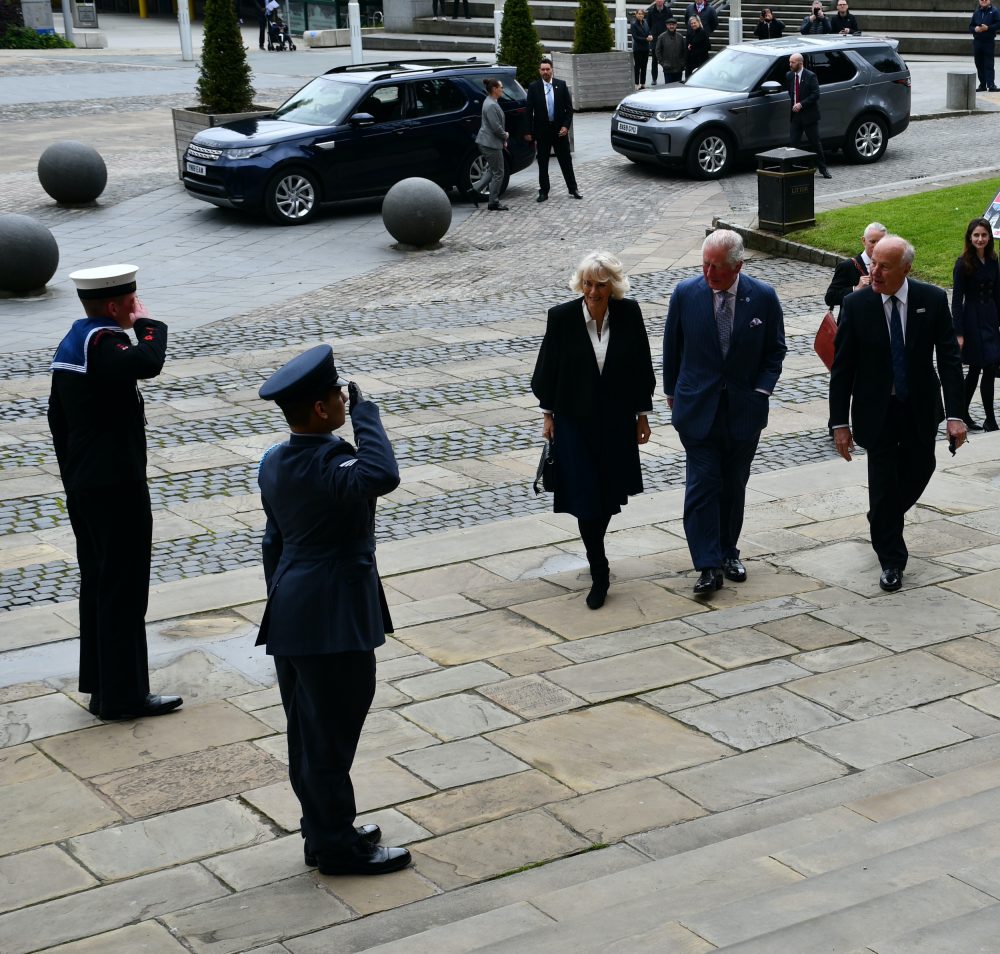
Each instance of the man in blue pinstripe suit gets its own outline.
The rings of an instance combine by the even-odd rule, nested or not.
[[[737,545],[743,521],[745,489],[761,432],[767,423],[769,397],[779,377],[786,352],[782,310],[774,289],[766,283],[741,274],[744,255],[743,241],[736,232],[719,229],[703,242],[703,276],[682,281],[672,293],[664,332],[663,355],[664,390],[687,457],[684,514],[684,528],[694,567],[701,572],[693,592],[707,595],[722,587],[724,577],[740,583],[748,577]]]

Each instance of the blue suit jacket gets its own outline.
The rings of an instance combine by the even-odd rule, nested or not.
[[[703,276],[684,280],[676,287],[671,298],[664,331],[663,356],[664,392],[674,400],[672,424],[682,435],[701,440],[707,437],[715,418],[723,388],[729,391],[729,424],[731,437],[741,440],[751,439],[767,425],[769,397],[780,375],[786,348],[781,307],[774,289],[765,283],[741,274],[738,282],[731,340],[727,357],[723,359],[715,318],[713,294]]]
[[[269,597],[256,645],[266,643],[268,655],[308,655],[371,650],[385,642],[385,633],[393,631],[375,563],[374,513],[376,497],[391,492],[400,482],[398,467],[375,404],[367,401],[357,404],[351,415],[358,448],[335,436],[292,434],[288,441],[271,449],[262,460],[258,477],[267,524],[261,547]]]

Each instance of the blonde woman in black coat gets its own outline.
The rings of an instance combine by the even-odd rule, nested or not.
[[[643,492],[638,446],[647,442],[651,434],[647,418],[655,385],[648,338],[638,302],[625,298],[630,287],[621,262],[608,252],[596,251],[584,256],[571,279],[570,288],[581,296],[549,310],[545,335],[539,352],[531,386],[544,414],[543,436],[555,443],[556,479],[553,511],[576,515],[591,570],[592,587],[585,601],[594,610],[603,606],[610,582],[610,569],[603,542],[611,517],[620,511],[630,495]]]

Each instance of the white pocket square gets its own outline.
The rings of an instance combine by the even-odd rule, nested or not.
[[[763,322],[758,318],[754,318],[750,321],[749,326],[751,328],[756,328],[762,326]]]
[[[926,308],[917,308],[916,311],[917,314],[921,314],[926,312]]]

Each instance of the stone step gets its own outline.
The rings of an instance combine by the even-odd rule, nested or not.
[[[969,913],[950,918],[929,926],[915,928],[878,947],[877,954],[989,954],[997,949],[997,939],[1000,935],[1000,904],[995,904]]]

